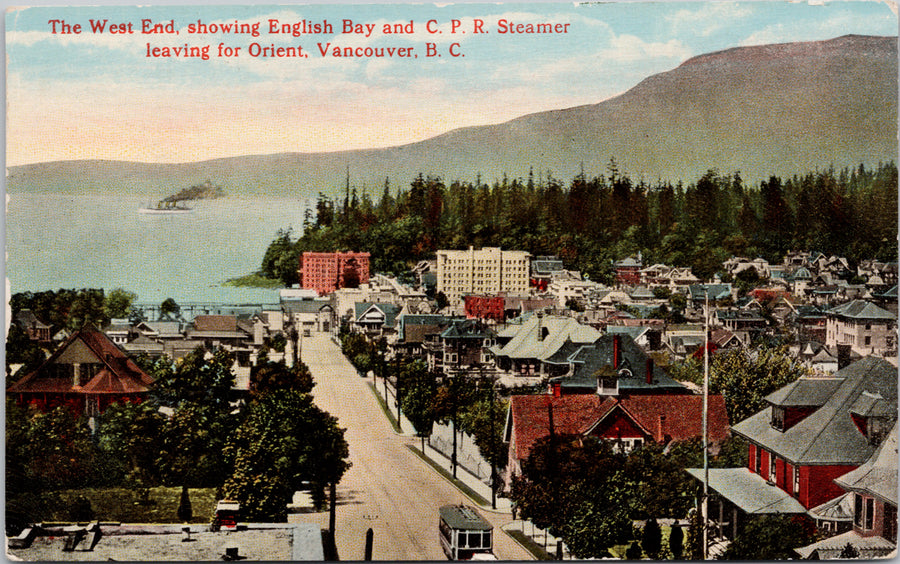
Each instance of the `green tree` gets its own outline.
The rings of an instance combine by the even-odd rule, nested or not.
[[[250,381],[250,394],[261,394],[279,390],[294,390],[304,393],[310,393],[314,386],[313,377],[308,367],[301,362],[292,367],[288,367],[283,361],[274,362],[266,358],[259,361],[257,365],[251,368]]]
[[[145,402],[140,404],[118,403],[110,405],[99,418],[96,436],[99,448],[108,458],[114,468],[132,484],[147,487],[158,484],[160,473],[160,454],[163,442],[163,432],[166,422],[165,417],[160,414],[152,403]]]
[[[325,485],[338,483],[349,466],[349,449],[344,436],[344,430],[338,427],[336,418],[319,409],[313,402],[310,395],[290,390],[265,394],[252,401],[245,421],[233,433],[224,449],[224,454],[232,470],[220,490],[220,495],[241,503],[243,517],[249,521],[286,521],[287,504],[294,492],[309,485],[317,505],[323,505]]]
[[[710,363],[710,392],[724,396],[727,413],[732,424],[739,422],[756,413],[766,406],[765,397],[809,372],[802,364],[793,358],[783,346],[762,345],[751,351],[738,350],[715,354]],[[695,360],[689,360],[679,366],[675,365],[676,378],[702,384],[702,372],[700,363]]]
[[[105,305],[106,315],[110,318],[127,318],[131,313],[132,305],[138,297],[136,293],[125,290],[122,288],[115,288],[106,297]]]
[[[174,365],[164,360],[156,363],[153,375],[155,379],[150,396],[160,405],[175,407],[184,402],[191,402],[225,409],[229,409],[230,394],[235,382],[235,378],[232,370],[234,359],[233,354],[223,349],[218,350],[207,360],[204,347],[198,347]]]
[[[178,316],[180,313],[180,307],[177,303],[173,298],[167,298],[160,304],[160,316]]]
[[[7,385],[8,385],[36,369],[45,361],[47,356],[43,348],[37,343],[31,340],[27,334],[16,324],[11,324],[7,333],[6,346],[6,363]],[[23,365],[15,373],[11,371],[15,363]]]
[[[792,516],[778,515],[764,515],[755,517],[748,521],[723,554],[722,559],[731,560],[784,560],[796,558],[795,548],[799,548],[808,544],[814,540],[814,533],[812,528],[804,525],[801,520]]]

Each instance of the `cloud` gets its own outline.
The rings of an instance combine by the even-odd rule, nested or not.
[[[708,36],[731,26],[736,22],[750,17],[753,13],[752,7],[745,3],[740,4],[729,2],[697,2],[699,8],[691,10],[687,9],[679,10],[665,17],[672,27],[676,35],[687,33],[698,34],[702,36]]]
[[[768,25],[752,33],[740,42],[740,46],[747,46],[798,41],[809,41],[827,39],[854,33],[864,34],[883,33],[887,35],[893,35],[897,33],[897,16],[891,11],[885,11],[881,14],[863,13],[847,10],[839,10],[827,19],[814,21],[804,18],[791,19]],[[879,26],[884,29],[878,31]]]

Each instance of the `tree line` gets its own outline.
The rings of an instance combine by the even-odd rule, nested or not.
[[[711,277],[730,255],[755,256],[778,262],[788,250],[812,250],[846,257],[852,262],[868,258],[895,260],[897,251],[897,169],[893,162],[869,168],[824,169],[784,178],[773,176],[752,187],[745,184],[739,172],[724,174],[712,169],[690,184],[633,180],[611,160],[606,173],[589,179],[583,172],[566,183],[549,172],[536,178],[532,170],[526,179],[505,177],[488,185],[479,176],[473,181],[456,180],[448,184],[439,177],[418,175],[407,188],[394,190],[386,180],[380,195],[346,185],[342,199],[319,194],[315,213],[306,215],[303,232],[296,235],[289,229],[279,230],[263,257],[260,273],[288,284],[297,282],[299,257],[305,251],[353,250],[371,252],[374,271],[400,274],[417,261],[433,257],[436,250],[491,246],[529,251],[533,255],[558,255],[572,268],[579,269],[597,281],[612,282],[612,262],[642,252],[646,262],[690,267],[702,280]]]

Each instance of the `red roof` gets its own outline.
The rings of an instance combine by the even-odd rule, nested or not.
[[[138,393],[148,391],[153,382],[152,378],[142,370],[104,334],[92,327],[86,326],[71,336],[37,369],[9,387],[7,392],[16,393]],[[58,359],[77,339],[90,349],[99,364],[103,364],[103,368],[88,382],[82,387],[75,386],[73,381],[67,378],[59,378],[52,369]]]
[[[649,434],[649,438],[660,443],[685,440],[702,436],[702,395],[638,395],[621,398],[603,397],[593,394],[575,394],[556,397],[551,395],[515,395],[511,397],[512,425],[512,441],[515,446],[517,459],[526,460],[535,442],[549,435],[549,413],[552,405],[553,427],[557,434],[585,435],[611,413],[618,405],[635,424]],[[709,398],[708,415],[709,441],[716,442],[726,439],[729,433],[729,424],[723,396],[712,394]]]

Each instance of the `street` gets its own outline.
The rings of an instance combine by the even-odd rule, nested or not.
[[[370,390],[366,378],[360,378],[328,334],[316,334],[302,339],[302,359],[309,367],[316,383],[313,393],[316,404],[338,418],[339,425],[345,429],[352,465],[337,488],[336,543],[341,560],[363,560],[366,532],[370,527],[374,531],[373,560],[446,560],[437,536],[438,507],[453,503],[475,504],[407,448],[406,444],[418,444],[418,439],[396,435]],[[509,515],[480,510],[481,514],[494,525],[494,552],[500,560],[530,560],[533,556],[500,530],[500,526],[512,520]],[[324,528],[328,527],[328,511],[313,513],[294,513],[289,515],[290,522],[315,522]]]

